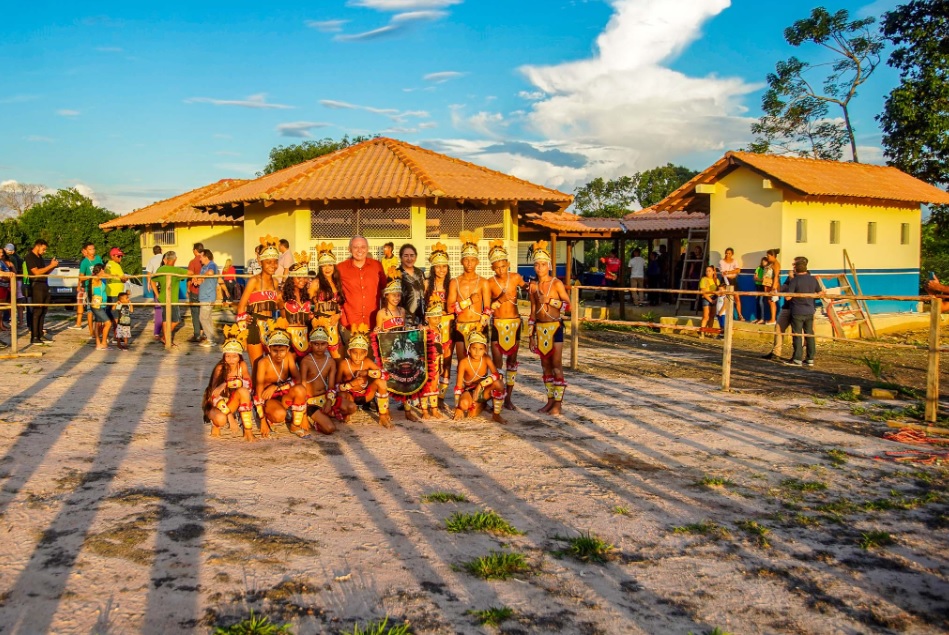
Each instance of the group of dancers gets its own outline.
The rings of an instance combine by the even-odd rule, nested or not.
[[[433,246],[428,260],[431,268],[424,286],[423,319],[407,312],[401,305],[402,285],[400,270],[390,267],[374,324],[340,324],[346,300],[332,243],[321,242],[317,249],[318,272],[311,277],[307,252],[296,254],[281,286],[274,279],[279,257],[275,237],[261,238],[260,273],[249,278],[237,308],[236,324],[224,328],[223,356],[213,369],[203,400],[204,418],[212,424],[211,436],[219,436],[221,428],[233,424],[242,428],[245,441],[255,441],[255,419],[262,438],[269,438],[277,426],[286,425],[293,434],[306,438],[313,430],[331,435],[338,422],[346,423],[357,410],[374,402],[381,426],[391,427],[389,378],[371,334],[423,328],[429,353],[427,382],[415,393],[403,398],[406,419],[442,419],[455,358],[454,419],[477,416],[490,405],[493,419],[503,424],[502,410],[514,408],[512,397],[516,382],[522,322],[518,307],[518,290],[525,291],[530,301],[528,336],[530,350],[540,356],[548,401],[539,411],[559,415],[566,385],[563,373],[564,314],[569,310],[567,291],[552,269],[551,255],[545,240],[534,243],[531,249],[536,277],[528,283],[512,268],[502,240],[491,241],[488,253],[494,276],[486,279],[475,272],[479,262],[478,234],[461,232],[461,275],[451,277],[447,247],[439,242]]]

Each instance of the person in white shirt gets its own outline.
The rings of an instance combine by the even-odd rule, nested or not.
[[[290,267],[295,264],[294,256],[292,251],[290,251],[290,242],[286,239],[280,239],[278,246],[278,251],[280,254],[278,261],[278,268],[274,275],[274,280],[281,284],[283,280],[289,271]]]
[[[153,255],[149,260],[145,268],[147,276],[146,289],[152,289],[151,283],[152,277],[163,264],[163,259],[162,248],[156,244],[153,248]],[[162,308],[157,296],[153,296],[153,301],[155,305],[154,329],[153,334],[156,340],[162,340]]]
[[[734,258],[734,250],[730,247],[724,251],[724,258],[719,261],[718,268],[725,280],[725,285],[731,287],[736,287],[737,278],[741,271],[741,263]],[[740,297],[734,304],[737,313],[738,319],[744,321],[741,308]]]
[[[646,263],[644,258],[641,257],[641,252],[639,248],[633,250],[633,254],[628,263],[628,268],[630,272],[630,287],[635,289],[632,293],[632,300],[638,306],[644,306],[644,295],[642,289],[644,288],[645,268]]]

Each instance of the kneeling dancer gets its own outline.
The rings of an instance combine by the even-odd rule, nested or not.
[[[468,354],[459,363],[455,392],[455,420],[470,416],[476,416],[481,413],[488,399],[493,399],[493,421],[500,423],[506,423],[501,414],[505,392],[505,388],[500,375],[493,363],[485,354],[487,350],[487,339],[482,333],[475,331],[468,336]]]
[[[222,347],[223,357],[215,366],[205,392],[203,407],[206,419],[212,423],[211,437],[219,437],[221,427],[231,422],[233,413],[237,412],[245,441],[254,441],[252,403],[250,373],[243,357],[244,347],[237,337],[240,328],[228,325],[224,330],[225,339]]]
[[[285,330],[286,322],[278,319],[276,327],[270,334],[267,340],[267,354],[258,360],[255,367],[255,403],[262,407],[263,415],[260,422],[262,438],[268,439],[273,426],[287,421],[288,414],[292,415],[289,425],[289,430],[300,438],[308,438],[310,427],[306,417],[306,409],[307,395],[306,390],[300,383],[300,374],[294,356],[288,354],[291,342],[289,333]]]
[[[545,240],[533,243],[534,268],[538,279],[530,284],[529,293],[531,308],[530,318],[528,324],[530,348],[541,357],[544,384],[547,390],[548,402],[538,411],[552,414],[560,414],[564,394],[567,384],[563,375],[562,353],[564,337],[564,326],[562,315],[569,310],[568,297],[563,283],[551,273],[551,257]]]
[[[368,356],[370,344],[368,326],[363,323],[353,326],[346,357],[339,365],[339,382],[336,387],[338,394],[337,408],[344,422],[348,423],[349,419],[356,411],[358,406],[365,404],[375,398],[379,413],[379,424],[389,429],[392,425],[389,410],[389,398],[385,374]]]

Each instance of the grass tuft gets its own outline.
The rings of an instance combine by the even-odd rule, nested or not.
[[[442,503],[455,502],[466,502],[469,500],[462,494],[442,491],[432,492],[421,497],[421,502],[425,503],[434,502]]]
[[[723,538],[728,536],[729,532],[722,526],[710,521],[704,520],[696,523],[692,523],[682,526],[673,527],[673,533],[682,534],[694,534],[708,536],[713,536],[717,538]]]
[[[864,355],[860,360],[865,364],[876,379],[880,379],[884,376],[885,366],[884,361],[878,355]]]
[[[475,617],[479,625],[496,627],[506,620],[511,619],[514,615],[514,610],[507,606],[503,607],[493,607],[483,610],[468,610],[466,613]]]
[[[487,580],[494,579],[505,580],[519,573],[528,573],[530,568],[524,555],[519,553],[506,551],[502,552],[495,551],[471,561],[461,564],[462,568],[474,576]]]
[[[831,463],[836,467],[840,467],[846,464],[848,460],[846,453],[842,450],[836,449],[832,449],[825,451]]]
[[[834,398],[843,401],[851,402],[855,402],[860,401],[860,395],[852,391],[840,391],[834,395]]]
[[[478,531],[491,533],[499,535],[519,535],[523,534],[494,511],[481,511],[472,513],[466,513],[456,512],[446,520],[446,529],[453,533]]]
[[[821,482],[813,481],[805,481],[793,478],[789,478],[781,482],[781,487],[790,490],[802,492],[814,492],[827,490],[827,485]]]
[[[228,627],[217,627],[214,632],[214,635],[292,635],[290,628],[290,624],[279,625],[271,623],[267,616],[255,615],[252,609],[249,617],[235,624]]]
[[[625,506],[614,506],[611,511],[614,515],[630,516],[631,512],[630,508]]]
[[[858,544],[862,549],[867,550],[874,548],[892,544],[896,541],[891,534],[884,531],[873,530],[861,533],[861,538]]]
[[[767,538],[771,531],[757,522],[757,521],[746,520],[738,522],[738,527],[754,539],[761,548],[770,548],[770,543]]]
[[[716,477],[706,476],[694,484],[710,488],[721,487],[727,487],[734,486],[735,483],[723,477]]]
[[[605,563],[610,559],[615,547],[611,544],[604,541],[590,532],[586,532],[574,537],[555,537],[555,539],[568,542],[569,546],[565,549],[558,552],[558,555],[567,555],[584,562]]]

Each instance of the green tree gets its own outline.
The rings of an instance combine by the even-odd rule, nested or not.
[[[574,206],[581,216],[619,218],[626,214],[635,198],[633,177],[624,176],[616,179],[605,180],[601,177],[596,178],[575,190]]]
[[[870,29],[876,20],[871,17],[851,21],[848,10],[840,10],[832,14],[822,7],[814,8],[809,17],[798,21],[784,31],[785,41],[796,47],[808,42],[817,45],[833,55],[829,73],[818,87],[815,82],[813,70],[828,64],[812,64],[794,57],[776,63],[776,70],[767,77],[768,89],[762,98],[762,108],[765,114],[757,123],[762,135],[756,142],[759,148],[769,140],[768,135],[773,134],[775,139],[785,130],[793,136],[787,142],[807,140],[806,131],[813,125],[815,133],[822,131],[821,124],[825,124],[823,131],[830,136],[818,147],[831,154],[840,134],[833,126],[827,127],[826,114],[816,107],[818,103],[839,106],[843,119],[843,132],[850,144],[853,162],[859,161],[853,125],[850,116],[850,104],[860,86],[867,81],[879,63],[883,42],[882,36]]]
[[[82,244],[87,241],[95,243],[99,254],[105,255],[113,247],[118,247],[126,254],[121,266],[128,273],[137,275],[142,269],[141,250],[137,232],[128,229],[112,231],[106,234],[99,228],[100,224],[116,218],[117,214],[96,205],[89,199],[71,187],[57,191],[44,197],[42,201],[29,208],[18,218],[18,227],[25,240],[24,245],[30,247],[36,239],[42,238],[49,243],[48,254],[59,259],[79,260]]]
[[[900,72],[900,83],[887,97],[882,114],[877,117],[882,127],[884,151],[888,163],[929,183],[943,187],[949,183],[949,0],[912,0],[883,15],[882,32],[895,46],[887,63]],[[942,236],[949,237],[949,208],[942,206],[932,208],[931,222]]]
[[[636,173],[633,178],[635,183],[634,190],[636,201],[642,208],[649,207],[658,203],[698,173],[686,167],[668,163],[665,165]]]
[[[358,135],[351,138],[345,134],[341,139],[337,140],[328,137],[315,141],[305,141],[299,144],[293,144],[286,146],[277,146],[271,149],[268,162],[264,169],[258,176],[266,175],[280,170],[347,147],[378,137],[378,135],[367,136],[363,135]]]
[[[26,237],[16,218],[8,218],[0,221],[0,248],[8,244],[14,244],[20,254],[25,254],[24,249],[29,247],[26,244]]]
[[[819,159],[840,160],[847,134],[841,122],[827,118],[828,110],[827,103],[805,95],[785,100],[775,91],[768,90],[763,99],[762,108],[765,114],[751,126],[751,132],[757,136],[747,149],[757,153],[791,154]]]

